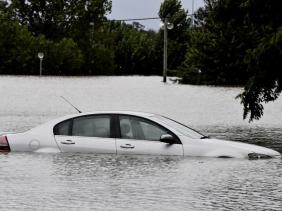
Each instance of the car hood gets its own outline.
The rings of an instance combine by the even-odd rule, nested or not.
[[[280,153],[274,150],[264,147],[251,144],[244,143],[240,142],[223,140],[215,139],[203,139],[203,141],[209,144],[215,145],[219,147],[233,149],[240,153],[244,154],[255,153],[268,155],[276,157],[277,156],[281,156]]]

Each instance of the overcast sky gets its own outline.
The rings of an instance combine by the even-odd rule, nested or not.
[[[110,19],[120,19],[141,18],[154,17],[158,17],[158,13],[160,6],[163,1],[164,0],[112,0],[112,13],[107,17]],[[151,29],[158,30],[160,24],[160,20],[151,20],[149,21],[138,21],[142,24],[146,26],[146,29]],[[185,9],[189,11],[190,15],[192,11],[192,0],[181,0],[182,4],[182,5]],[[203,0],[194,0],[194,10],[204,5]]]

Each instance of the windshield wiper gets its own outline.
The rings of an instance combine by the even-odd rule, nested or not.
[[[200,139],[209,139],[210,137],[211,136],[207,136],[203,135]]]

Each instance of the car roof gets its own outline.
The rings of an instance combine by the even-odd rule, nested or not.
[[[120,114],[137,116],[142,117],[149,118],[156,115],[156,114],[151,113],[147,112],[131,111],[127,111],[109,110],[97,110],[99,111],[85,112],[79,113],[66,115],[49,121],[45,123],[34,128],[32,129],[35,129],[41,127],[48,127],[53,128],[53,126],[61,122],[69,119],[78,117],[83,116],[91,115],[104,114]]]
[[[105,110],[107,111],[101,110],[97,110],[99,111],[87,112],[83,112],[78,114],[77,116],[89,115],[94,114],[122,114],[133,115],[145,117],[150,117],[156,115],[156,114],[151,113],[147,112],[133,111],[114,110]]]
[[[125,111],[119,110],[121,111],[115,110],[96,110],[98,111],[86,112],[79,113],[67,115],[56,119],[53,121],[51,122],[57,122],[57,123],[68,119],[77,117],[89,115],[106,114],[119,114],[130,115],[148,118],[157,115],[152,113],[147,112],[133,111]]]

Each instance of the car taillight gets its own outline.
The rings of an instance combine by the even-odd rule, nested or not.
[[[10,152],[10,148],[7,137],[5,136],[0,136],[0,152]]]

